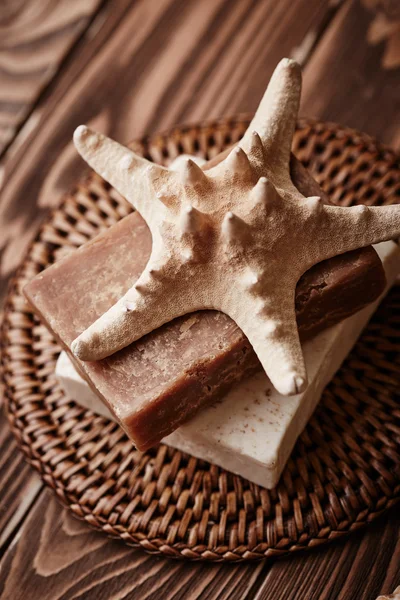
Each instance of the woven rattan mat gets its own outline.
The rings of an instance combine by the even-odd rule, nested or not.
[[[131,211],[126,202],[97,176],[92,173],[72,191],[44,224],[9,289],[1,333],[3,374],[10,424],[29,461],[72,512],[96,529],[152,552],[180,558],[234,561],[271,557],[327,543],[363,526],[396,502],[400,495],[400,285],[390,292],[338,374],[325,391],[321,403],[297,443],[277,488],[269,492],[217,467],[162,445],[142,455],[134,449],[119,426],[86,410],[63,396],[53,374],[60,348],[44,326],[33,315],[20,293],[25,281]],[[302,121],[295,136],[294,150],[335,202],[347,205],[355,203],[382,204],[400,201],[400,163],[396,154],[363,135],[335,125]],[[179,128],[132,145],[150,159],[166,164],[182,152],[210,157],[241,137],[249,122],[245,116],[191,127]]]

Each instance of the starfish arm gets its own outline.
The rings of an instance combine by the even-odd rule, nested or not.
[[[225,312],[236,322],[248,339],[259,359],[263,368],[277,391],[284,395],[294,395],[303,391],[307,384],[307,375],[298,333],[294,307],[294,299],[276,294],[269,298],[271,308],[267,310],[260,310],[260,298],[242,291],[242,298],[240,303],[243,307],[243,295],[246,294],[247,311],[243,312],[228,308]]]
[[[289,164],[291,148],[299,107],[301,91],[301,69],[296,61],[289,59],[282,59],[274,72],[256,113],[243,138],[238,144],[249,154],[254,143],[253,132],[257,132],[261,139],[264,149],[265,163],[269,165],[270,169],[275,171],[280,170],[289,178]]]
[[[376,207],[368,207],[363,205],[351,207],[323,206],[323,216],[318,223],[318,233],[315,237],[310,249],[318,261],[359,248],[400,237],[400,205]]]
[[[169,171],[158,165],[154,164],[139,156],[127,148],[104,135],[93,131],[84,126],[79,126],[74,133],[74,143],[81,156],[95,171],[109,183],[139,211],[146,221],[150,224],[152,215],[156,214],[163,206],[156,196],[152,183],[157,175],[164,175]]]
[[[180,311],[173,293],[169,295],[165,288],[161,285],[161,281],[164,277],[160,270],[155,270],[149,264],[142,275],[123,297],[73,341],[70,349],[80,360],[89,361],[99,360],[111,355],[147,334],[180,315]],[[189,308],[181,313],[191,312]]]

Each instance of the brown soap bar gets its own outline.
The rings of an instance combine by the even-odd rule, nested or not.
[[[110,357],[97,362],[74,362],[94,390],[116,416],[124,429],[140,450],[149,448],[174,430],[200,407],[222,395],[236,382],[259,369],[260,365],[246,338],[229,317],[216,311],[202,311],[174,320]],[[72,340],[122,296],[141,273],[150,255],[151,237],[148,228],[138,213],[133,213],[96,238],[37,276],[25,288],[25,293],[31,304],[64,347],[69,350]],[[378,297],[385,285],[385,275],[380,261],[375,251],[370,247],[325,261],[310,269],[299,281],[296,294],[296,309],[301,333],[307,336],[355,312]]]

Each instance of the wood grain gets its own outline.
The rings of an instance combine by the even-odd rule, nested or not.
[[[311,555],[305,555],[278,561],[270,567],[266,566],[258,579],[261,583],[254,600],[374,600],[379,594],[391,592],[400,582],[400,513],[394,510],[373,524],[364,533],[355,533],[346,541],[324,548],[316,548]]]
[[[41,490],[42,486],[39,476],[27,463],[17,444],[16,440],[9,429],[5,415],[4,410],[0,409],[0,527],[0,555],[2,554]]]
[[[99,7],[102,0],[32,0],[28,2],[21,0],[2,1],[0,9],[0,155],[7,145],[13,138],[17,130],[32,108],[42,91],[57,72],[64,57],[84,30],[90,18]]]
[[[262,563],[242,566],[213,565],[176,562],[150,556],[139,550],[132,549],[119,542],[108,540],[105,536],[91,530],[60,507],[50,491],[45,490],[22,528],[19,538],[10,548],[1,563],[0,594],[2,600],[21,600],[25,598],[47,600],[75,599],[96,600],[114,600],[131,599],[150,600],[188,598],[200,598],[212,600],[246,597],[262,568]]]
[[[48,208],[59,201],[60,194],[71,186],[85,167],[70,143],[74,128],[83,121],[124,142],[152,130],[165,128],[178,122],[255,109],[273,69],[281,56],[291,54],[311,31],[315,35],[331,8],[328,0],[280,0],[245,0],[159,0],[156,4],[142,1],[116,0],[103,11],[101,22],[94,22],[88,33],[89,40],[75,60],[71,60],[49,98],[35,110],[20,134],[26,139],[5,163],[4,184],[0,201],[0,227],[4,233],[0,243],[2,262],[0,285],[3,289]],[[299,13],[305,16],[299,21]]]
[[[0,151],[9,145],[0,173],[3,186],[0,202],[1,293],[49,207],[55,205],[84,169],[70,143],[73,129],[83,121],[123,141],[182,122],[255,109],[274,66],[283,55],[296,55],[306,66],[302,114],[339,121],[369,132],[400,148],[398,34],[375,34],[378,6],[389,4],[373,0],[334,2],[327,0],[160,0],[156,2],[123,0],[2,0],[0,16]],[[64,511],[26,463],[0,414],[0,551],[6,552],[1,563],[0,595],[4,600],[24,598],[56,599],[145,599],[314,600],[374,600],[379,593],[390,593],[400,582],[400,516],[393,512],[343,543],[274,563],[237,566],[175,563],[143,554],[91,531]]]
[[[382,59],[382,66],[386,69],[392,69],[400,67],[400,3],[396,0],[387,0],[383,2],[380,0],[361,0],[364,6],[368,9],[375,12],[375,16],[368,29],[367,36],[367,41],[373,45],[384,43],[384,49]]]
[[[384,142],[400,150],[400,61],[397,67],[389,68],[385,66],[386,38],[371,40],[371,27],[376,23],[377,13],[366,8],[358,0],[354,0],[343,5],[329,26],[307,65],[304,75],[304,90],[301,109],[301,114],[337,122],[366,132]],[[400,60],[400,43],[396,51]],[[399,23],[398,18],[393,17],[392,22]],[[390,52],[395,52],[394,46]],[[395,59],[393,53],[391,60]]]
[[[157,600],[161,597],[165,600],[347,600],[372,600],[380,593],[389,593],[400,581],[400,515],[393,512],[377,522],[362,534],[355,534],[347,541],[279,561],[237,565],[209,565],[205,563],[184,563],[150,556],[139,550],[132,549],[92,531],[61,508],[50,491],[46,488],[25,522],[18,537],[6,553],[1,564],[0,593],[2,600],[21,600],[25,598],[47,600],[75,599],[96,600]]]

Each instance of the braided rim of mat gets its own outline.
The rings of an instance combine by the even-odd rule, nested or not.
[[[327,543],[363,526],[395,503],[400,498],[400,409],[399,396],[400,344],[400,285],[390,292],[338,374],[326,389],[321,402],[294,449],[278,486],[270,492],[218,467],[162,445],[143,454],[135,451],[123,431],[115,424],[82,408],[64,396],[53,373],[60,348],[52,336],[32,313],[20,292],[26,281],[58,259],[128,214],[133,209],[93,172],[66,197],[41,228],[9,289],[1,332],[2,372],[10,424],[21,448],[46,483],[69,510],[95,528],[149,552],[179,558],[229,562],[278,556]],[[332,124],[301,121],[295,136],[294,151],[334,201],[347,206],[356,203],[381,204],[400,201],[400,161],[396,154],[363,134]],[[210,158],[240,138],[250,121],[245,115],[236,118],[180,128],[131,144],[135,151],[158,163],[167,164],[182,152]]]

